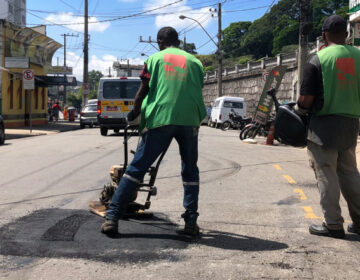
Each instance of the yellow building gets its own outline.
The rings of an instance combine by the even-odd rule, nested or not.
[[[46,75],[51,66],[52,56],[62,45],[43,34],[36,31],[30,28],[22,28],[0,19],[0,114],[3,116],[6,128],[23,126],[29,124],[30,118],[33,125],[47,124],[47,86],[54,83]],[[33,70],[35,74],[35,90],[24,90],[22,80],[23,72],[28,67],[20,65],[28,59],[29,61],[29,69]],[[15,63],[18,59],[19,63]]]

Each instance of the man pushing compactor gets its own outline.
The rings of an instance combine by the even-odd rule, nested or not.
[[[149,168],[153,163],[169,146],[173,138],[178,142],[182,166],[181,174],[183,182],[184,194],[183,205],[186,211],[182,216],[185,221],[184,233],[195,236],[199,234],[199,228],[197,224],[198,210],[199,178],[199,170],[197,166],[198,154],[198,135],[200,123],[206,115],[206,109],[203,101],[202,90],[204,74],[201,62],[193,56],[178,48],[179,44],[178,34],[173,27],[164,27],[157,33],[157,41],[160,51],[148,58],[145,62],[145,66],[140,76],[142,83],[136,95],[134,109],[128,114],[128,120],[134,120],[141,117],[139,131],[142,135],[141,142],[131,162],[125,172],[113,196],[106,214],[106,219],[101,228],[102,233],[110,235],[118,234],[118,221],[125,213],[127,206]]]

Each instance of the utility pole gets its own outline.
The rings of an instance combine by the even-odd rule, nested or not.
[[[66,83],[66,65],[67,67],[66,62],[66,37],[78,37],[78,35],[72,34],[62,34],[60,35],[64,37],[64,70],[63,68],[64,74],[64,105],[66,102],[66,96],[67,92]]]
[[[141,35],[139,41],[141,43],[147,43],[151,45],[153,47],[158,51],[160,50],[153,44],[157,44],[157,41],[153,41],[151,38],[151,36],[148,37],[150,38],[146,41],[145,39],[144,41]]]
[[[183,50],[186,51],[186,34],[184,31],[184,35],[183,46]]]
[[[84,0],[84,54],[83,73],[83,100],[82,105],[84,106],[87,102],[89,90],[88,79],[88,42],[89,38],[88,31],[88,0]]]
[[[222,43],[221,45],[222,38],[222,16],[221,3],[218,3],[218,47],[217,53],[218,57],[218,97],[221,97],[222,95],[222,74],[223,70],[222,63]]]
[[[303,71],[307,60],[308,50],[308,36],[312,29],[312,17],[311,0],[298,0],[299,2],[300,13],[299,36],[299,42],[298,65],[298,76],[297,93],[296,100],[298,95],[299,97],[301,84],[303,80]]]

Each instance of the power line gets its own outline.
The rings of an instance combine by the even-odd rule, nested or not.
[[[185,0],[178,0],[176,1],[171,3],[155,8],[141,12],[136,13],[134,14],[117,17],[111,19],[94,21],[89,21],[89,24],[99,23],[106,22],[110,22],[125,19],[127,18],[136,17],[140,16],[144,14],[150,13],[157,10],[170,6],[183,1]],[[84,24],[82,23],[76,22],[74,23],[68,23],[56,24],[58,23],[46,24],[49,26],[60,26],[71,25],[75,25]]]

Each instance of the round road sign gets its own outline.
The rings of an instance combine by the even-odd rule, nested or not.
[[[33,70],[32,70],[28,69],[30,70],[25,70],[23,73],[23,78],[26,80],[30,81],[34,79],[34,74]]]

